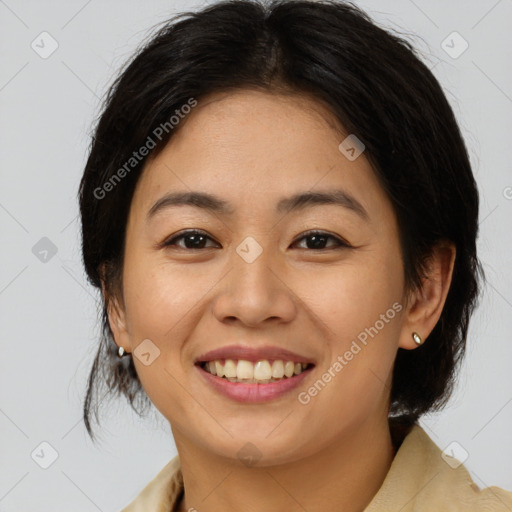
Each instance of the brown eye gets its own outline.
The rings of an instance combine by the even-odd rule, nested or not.
[[[210,247],[205,247],[205,243],[209,240],[214,240],[202,231],[194,230],[188,230],[190,231],[183,232],[165,242],[164,245],[166,247],[176,246],[183,249],[201,249],[208,248]],[[176,243],[181,240],[184,240],[184,245]]]
[[[202,249],[214,247],[215,245],[206,246],[209,240],[218,245],[212,238],[208,236],[205,232],[197,230],[189,230],[180,233],[167,241],[162,246],[169,247],[175,246],[182,249]],[[300,247],[303,248],[318,251],[345,247],[346,248],[351,247],[348,243],[338,237],[322,231],[311,231],[303,235],[298,241],[307,240],[306,247]],[[334,245],[328,246],[329,241],[334,241]]]
[[[307,247],[301,247],[303,248],[317,250],[323,250],[344,247],[350,247],[350,245],[340,238],[325,232],[319,231],[309,231],[298,240],[308,240]],[[325,247],[329,239],[334,240],[335,245],[330,247]]]

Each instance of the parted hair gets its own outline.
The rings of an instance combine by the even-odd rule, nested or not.
[[[457,250],[451,284],[440,319],[426,341],[414,350],[397,349],[390,394],[390,418],[413,423],[424,413],[444,407],[453,389],[458,366],[464,354],[470,317],[477,303],[483,271],[476,252],[479,198],[465,143],[451,107],[438,81],[408,39],[380,26],[356,5],[340,1],[232,0],[212,3],[194,12],[183,12],[158,26],[124,66],[106,94],[92,134],[88,157],[79,188],[83,263],[90,283],[101,291],[100,338],[90,373],[82,413],[88,433],[93,439],[92,414],[98,422],[100,396],[124,395],[140,415],[150,402],[139,381],[132,357],[119,359],[108,320],[107,306],[114,296],[122,298],[122,274],[126,223],[133,193],[147,157],[141,158],[108,193],[99,196],[98,192],[164,122],[192,98],[199,102],[206,94],[248,88],[279,94],[308,94],[327,106],[348,133],[356,135],[365,145],[365,155],[391,202],[397,217],[406,286],[411,291],[421,286],[429,256],[439,241],[453,241]],[[150,154],[157,155],[182,124],[160,136]]]

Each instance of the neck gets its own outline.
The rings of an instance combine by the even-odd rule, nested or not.
[[[286,510],[290,512],[316,511],[329,512],[339,511],[348,512],[361,512],[370,502],[382,484],[391,465],[395,453],[387,419],[367,422],[348,432],[324,449],[312,455],[287,464],[264,467],[243,467],[240,462],[206,453],[175,433],[176,444],[179,452],[184,483],[186,491],[178,511],[199,510],[203,512],[223,511],[228,512],[267,510]]]

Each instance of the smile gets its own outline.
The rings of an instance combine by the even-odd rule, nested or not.
[[[254,362],[242,359],[224,359],[226,360],[217,359],[211,361],[201,362],[202,369],[213,375],[235,383],[258,384],[266,384],[279,381],[283,379],[288,379],[300,374],[311,366],[309,363],[304,363],[281,360],[270,360],[266,359],[260,360]]]
[[[264,403],[286,396],[299,386],[311,373],[316,365],[309,363],[300,363],[291,361],[263,359],[252,362],[244,359],[216,359],[214,360],[198,362],[195,366],[204,382],[210,390],[236,402],[251,404]]]

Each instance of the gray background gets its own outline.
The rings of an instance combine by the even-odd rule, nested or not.
[[[142,1],[61,0],[57,1],[0,0],[0,219],[2,242],[0,269],[1,352],[0,371],[0,512],[120,511],[176,452],[167,422],[156,411],[146,420],[139,420],[121,400],[103,418],[102,443],[95,447],[86,435],[81,416],[81,402],[98,332],[96,292],[87,284],[81,264],[76,194],[86,155],[92,121],[99,112],[99,101],[120,66],[155,24],[178,12],[207,3],[164,0]],[[479,486],[495,485],[512,490],[512,282],[511,261],[512,175],[511,171],[512,55],[512,1],[364,1],[358,2],[379,24],[417,35],[411,37],[442,84],[460,122],[470,153],[481,194],[481,233],[478,246],[489,281],[469,332],[468,353],[455,395],[443,412],[420,421],[442,450],[456,440],[455,455],[463,448],[469,455],[465,463]],[[440,45],[455,30],[470,44],[463,54],[453,59]],[[52,41],[40,42],[44,30],[59,43],[56,51],[45,60],[31,48],[32,41],[48,50]],[[45,254],[32,249],[44,236],[51,240],[58,252]],[[51,450],[39,444],[46,440],[59,455],[46,470],[38,465],[51,462]],[[453,36],[447,40],[453,54],[463,48]]]

